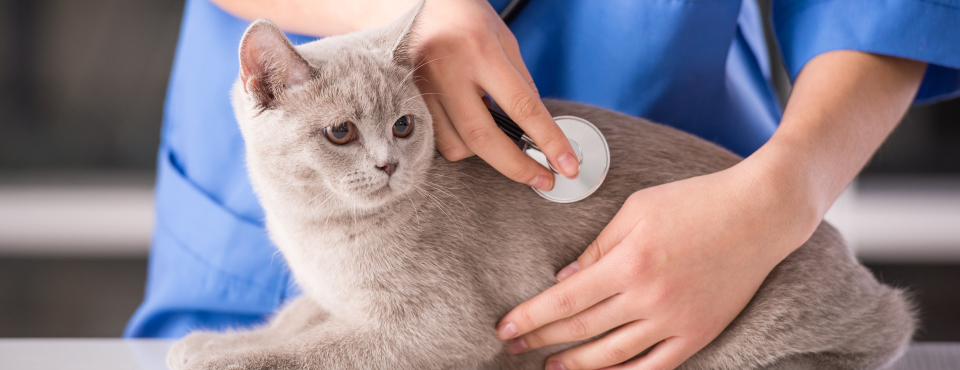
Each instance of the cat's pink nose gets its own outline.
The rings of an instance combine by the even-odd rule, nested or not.
[[[378,165],[377,168],[384,171],[389,176],[391,176],[395,171],[398,164],[395,162],[391,162],[383,165]]]

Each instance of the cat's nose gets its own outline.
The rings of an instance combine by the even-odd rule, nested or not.
[[[379,165],[377,165],[377,168],[385,172],[389,176],[391,176],[395,171],[398,164],[398,163],[394,162],[390,162],[385,164]]]

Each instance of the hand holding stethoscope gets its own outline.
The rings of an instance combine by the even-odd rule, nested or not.
[[[422,63],[416,71],[416,80],[433,118],[437,148],[444,157],[450,160],[459,160],[475,154],[479,156],[508,178],[547,192],[554,187],[555,177],[553,172],[522,152],[513,141],[498,128],[481,97],[489,94],[532,140],[544,155],[550,165],[565,177],[577,177],[580,165],[577,155],[563,132],[543,105],[532,79],[522,60],[516,39],[487,1],[469,0],[450,0],[446,1],[429,2],[425,5],[417,31],[419,43],[413,47]]]

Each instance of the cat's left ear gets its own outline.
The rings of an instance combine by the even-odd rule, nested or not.
[[[418,4],[393,23],[386,27],[387,33],[387,42],[393,41],[393,45],[390,50],[391,56],[395,63],[400,65],[412,67],[413,63],[414,55],[412,55],[411,46],[415,38],[415,29],[425,4],[425,0],[421,0]]]

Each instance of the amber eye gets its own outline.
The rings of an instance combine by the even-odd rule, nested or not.
[[[409,115],[401,116],[394,124],[393,129],[393,134],[397,137],[403,138],[408,136],[413,130],[414,122],[413,117]]]
[[[357,137],[357,130],[352,122],[347,121],[333,126],[323,128],[323,131],[326,137],[335,144],[340,145],[346,144],[356,139]]]

